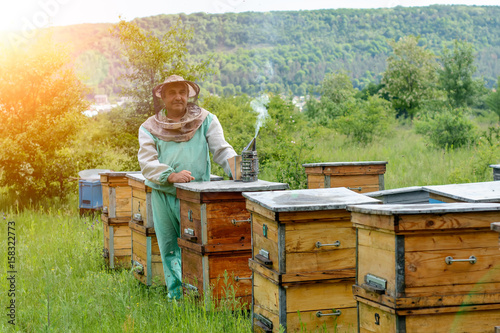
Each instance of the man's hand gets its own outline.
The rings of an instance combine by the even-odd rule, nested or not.
[[[191,172],[187,170],[183,170],[177,173],[174,172],[169,175],[167,179],[168,182],[171,183],[186,183],[191,181],[195,179],[195,178],[191,176]]]

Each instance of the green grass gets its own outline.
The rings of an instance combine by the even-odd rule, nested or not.
[[[352,143],[346,140],[343,136],[330,134],[325,136],[322,140],[318,140],[314,150],[315,162],[383,161],[388,161],[387,168],[384,178],[386,189],[416,186],[489,181],[493,181],[493,172],[489,165],[500,163],[500,149],[484,143],[474,146],[447,151],[434,149],[428,146],[421,136],[416,134],[407,128],[399,127],[386,138],[381,138],[366,146]]]
[[[105,269],[101,255],[103,244],[102,224],[94,218],[79,218],[76,208],[71,209],[66,206],[59,209],[32,209],[16,212],[12,210],[4,211],[1,216],[0,245],[3,249],[7,249],[7,221],[14,221],[16,232],[16,326],[9,325],[3,309],[0,324],[0,332],[251,332],[251,325],[248,313],[228,310],[208,311],[193,299],[187,298],[181,302],[170,302],[166,300],[164,287],[146,287],[139,283],[128,270],[112,271]],[[11,298],[6,294],[9,287],[3,268],[0,277],[0,302],[4,310]],[[7,261],[6,251],[2,251],[1,268],[6,267]]]

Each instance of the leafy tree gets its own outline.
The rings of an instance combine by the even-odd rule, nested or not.
[[[36,201],[43,196],[64,196],[69,188],[68,178],[76,175],[77,171],[75,159],[69,147],[73,137],[84,120],[82,113],[88,105],[83,99],[84,88],[68,65],[70,59],[68,54],[61,45],[54,44],[49,36],[42,36],[22,48],[16,49],[3,47],[0,56],[0,126],[0,186],[6,186],[17,194],[21,201],[30,199]]]
[[[478,92],[478,88],[483,85],[483,81],[473,79],[473,76],[476,71],[474,64],[474,50],[472,44],[464,41],[455,40],[453,50],[445,47],[441,58],[443,67],[439,71],[439,82],[441,87],[446,91],[448,99],[451,105],[455,107],[463,107],[471,104],[474,100],[475,96]]]
[[[436,97],[437,71],[437,62],[433,53],[422,46],[419,46],[419,37],[411,36],[402,37],[398,42],[393,41],[390,43],[393,48],[393,54],[387,58],[387,69],[383,76],[382,82],[385,86],[384,91],[388,93],[392,100],[393,107],[398,110],[405,112],[413,119],[422,101]]]
[[[124,77],[130,83],[123,87],[122,94],[133,98],[137,113],[147,115],[155,114],[152,95],[152,90],[158,83],[163,82],[165,78],[173,74],[178,74],[189,80],[203,79],[208,72],[208,59],[196,65],[189,65],[187,61],[187,42],[192,36],[192,31],[185,30],[179,20],[165,33],[159,37],[152,32],[142,29],[135,23],[122,20],[113,26],[112,35],[118,37],[123,46],[123,61],[128,70]]]
[[[307,184],[307,179],[302,166],[303,163],[311,162],[313,148],[314,136],[317,130],[308,126],[302,113],[295,109],[294,105],[289,101],[285,101],[278,95],[272,95],[267,106],[269,115],[266,119],[264,125],[260,131],[259,136],[261,144],[257,149],[259,153],[259,163],[263,174],[271,175],[274,181],[288,183],[291,189],[306,188]]]
[[[497,90],[489,94],[486,99],[486,103],[490,109],[496,113],[498,115],[499,119],[499,124],[500,122],[500,75],[498,78]]]
[[[393,125],[395,120],[394,111],[388,101],[377,96],[370,96],[367,101],[361,100],[355,100],[350,103],[348,108],[349,113],[335,120],[336,129],[341,133],[344,134],[353,141],[365,144],[370,142],[377,136],[386,136]]]
[[[438,112],[430,113],[423,116],[423,119],[419,120],[415,123],[415,129],[417,133],[424,135],[431,144],[437,148],[452,149],[461,147],[467,144],[472,144],[476,142],[478,138],[476,126],[471,120],[467,118],[467,111],[459,108],[455,109],[446,108]]]
[[[346,101],[353,97],[356,93],[350,78],[346,73],[340,72],[330,73],[326,75],[322,83],[320,91],[321,93],[322,99],[324,98],[334,103],[341,103]]]

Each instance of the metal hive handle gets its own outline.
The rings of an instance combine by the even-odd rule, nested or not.
[[[472,255],[467,259],[453,259],[453,257],[449,256],[445,258],[445,260],[446,264],[450,265],[454,262],[469,262],[470,264],[474,264],[477,262],[477,258],[473,255]]]
[[[316,316],[318,317],[329,316],[340,316],[342,314],[341,311],[342,310],[337,310],[333,312],[328,314],[324,314],[320,311],[316,312]]]

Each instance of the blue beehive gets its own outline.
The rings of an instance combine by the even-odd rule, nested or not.
[[[79,179],[79,209],[102,209],[102,189],[101,185],[100,180],[84,179]]]
[[[102,188],[100,180],[99,172],[108,172],[111,170],[103,169],[90,169],[88,170],[84,170],[79,172],[79,201],[80,215],[86,212],[92,212],[97,210],[101,210],[103,206],[102,193]]]

